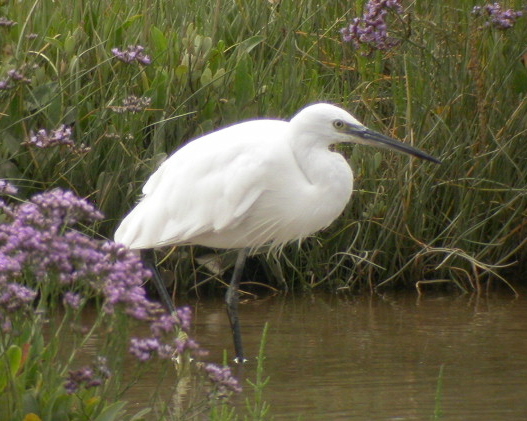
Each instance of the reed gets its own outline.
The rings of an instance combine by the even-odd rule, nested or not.
[[[116,225],[135,201],[146,178],[171,151],[194,137],[233,122],[257,116],[289,117],[306,103],[323,100],[341,104],[369,126],[410,142],[445,161],[441,166],[411,161],[406,157],[368,150],[360,146],[345,150],[356,172],[356,194],[339,222],[302,245],[287,247],[281,259],[285,280],[300,289],[324,288],[347,289],[411,285],[418,281],[444,280],[462,290],[479,290],[487,282],[498,279],[505,282],[525,267],[526,156],[525,152],[527,71],[522,59],[527,28],[523,21],[506,30],[484,25],[488,17],[472,13],[475,2],[408,2],[402,12],[389,14],[389,33],[397,42],[387,50],[373,50],[368,46],[357,48],[343,40],[340,30],[363,13],[363,2],[333,2],[329,5],[310,0],[272,2],[256,0],[182,0],[177,2],[162,0],[77,1],[73,4],[45,0],[21,1],[1,4],[2,14],[17,25],[0,27],[0,81],[6,82],[0,92],[0,177],[17,185],[23,197],[58,186],[70,189],[96,203],[106,217],[96,228],[99,234],[110,238]],[[71,128],[73,145],[61,144],[43,150],[29,141],[42,129],[48,138],[63,125]],[[181,293],[194,283],[194,263],[174,263]],[[520,9],[522,1],[510,1],[507,5]],[[20,73],[18,79],[9,78],[10,70]]]

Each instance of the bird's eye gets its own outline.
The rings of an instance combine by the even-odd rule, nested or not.
[[[333,126],[337,129],[342,129],[344,126],[344,122],[341,120],[336,120],[333,122]]]

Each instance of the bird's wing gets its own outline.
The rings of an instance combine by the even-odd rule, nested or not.
[[[143,198],[124,220],[119,227],[115,235],[115,240],[135,249],[159,247],[163,245],[191,243],[193,238],[204,233],[216,231],[235,226],[242,221],[246,212],[266,189],[266,174],[269,170],[269,161],[273,159],[272,148],[268,148],[271,138],[274,142],[288,123],[274,120],[257,120],[240,124],[215,132],[191,142],[179,150],[163,163],[157,171],[152,175],[143,188]]]

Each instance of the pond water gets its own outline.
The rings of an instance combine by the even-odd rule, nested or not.
[[[274,297],[263,301],[254,301],[241,306],[240,312],[247,357],[251,360],[243,368],[243,375],[254,380],[254,358],[257,354],[263,326],[270,322],[266,350],[265,374],[271,377],[263,395],[276,419],[329,420],[423,420],[432,418],[436,410],[436,398],[441,399],[438,405],[444,420],[527,420],[527,300],[524,293],[517,299],[511,293],[498,294],[483,298],[474,296],[419,296],[407,293],[388,296],[365,296],[354,298],[327,295]],[[222,301],[196,303],[196,336],[204,347],[212,352],[210,358],[220,361],[224,347],[232,354],[230,332]],[[441,379],[441,392],[437,393],[439,376]]]
[[[239,305],[247,363],[236,369],[245,390],[234,402],[243,416],[246,397],[253,399],[253,393],[244,379],[254,380],[257,354],[264,324],[269,323],[264,370],[270,380],[264,391],[264,400],[270,404],[270,415],[277,420],[430,420],[441,411],[440,420],[527,420],[527,293],[522,293],[518,299],[508,292],[487,296],[429,295],[419,296],[415,293],[354,297],[322,294],[298,296],[288,295],[252,301]],[[195,337],[210,353],[206,360],[221,363],[226,349],[230,359],[233,353],[229,326],[223,302],[217,299],[182,303],[192,305],[195,313]],[[133,406],[140,407],[153,388],[159,386],[155,375],[132,388],[125,397]]]

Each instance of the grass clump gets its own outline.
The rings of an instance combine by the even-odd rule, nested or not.
[[[246,0],[227,2],[220,0],[77,2],[73,5],[46,0],[2,2],[0,13],[10,23],[0,26],[1,57],[0,72],[0,177],[16,184],[24,196],[55,187],[67,188],[94,201],[105,215],[96,230],[110,237],[117,223],[134,202],[145,179],[170,152],[189,139],[229,123],[257,116],[290,117],[296,110],[311,102],[323,100],[337,103],[353,112],[364,124],[418,146],[445,162],[441,167],[414,162],[405,157],[355,147],[343,150],[355,169],[357,190],[343,217],[329,229],[298,247],[286,248],[282,262],[285,280],[305,290],[321,285],[332,289],[374,288],[397,280],[398,285],[424,280],[448,280],[462,290],[480,289],[484,280],[505,279],[505,268],[519,272],[525,260],[526,157],[521,141],[525,135],[527,71],[521,60],[526,29],[521,15],[504,15],[508,7],[520,12],[523,3],[510,1],[499,10],[485,8],[478,2],[335,2],[327,6],[311,0],[273,2]],[[194,276],[192,263],[177,263],[175,269],[185,291]]]

